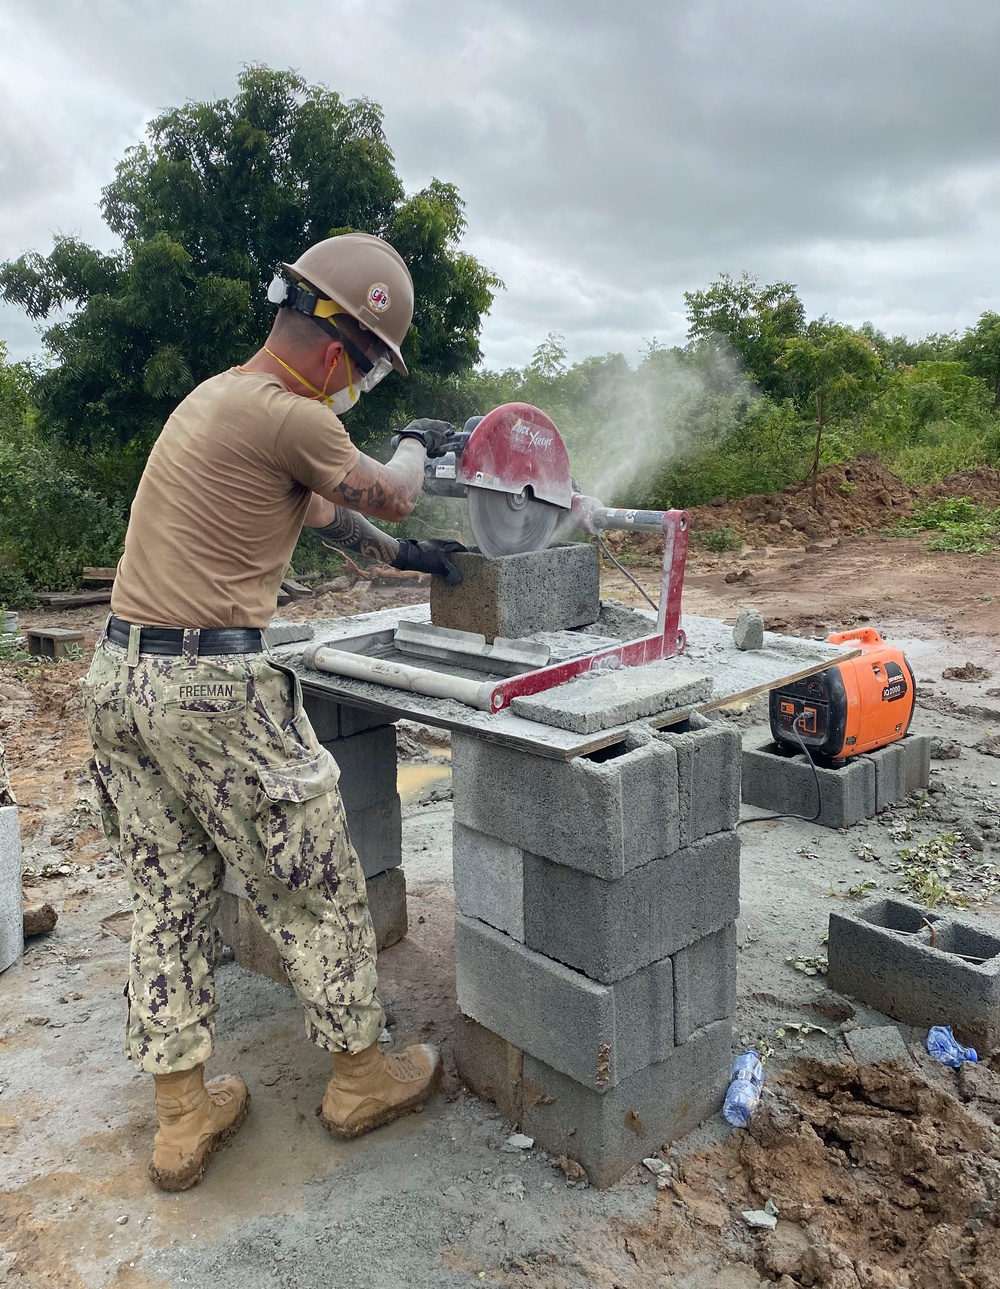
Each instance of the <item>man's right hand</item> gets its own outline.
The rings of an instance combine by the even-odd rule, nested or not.
[[[447,422],[425,418],[412,421],[392,439],[392,445],[395,449],[404,438],[414,438],[423,444],[428,458],[442,455],[450,449],[444,444],[456,435],[455,427]]]

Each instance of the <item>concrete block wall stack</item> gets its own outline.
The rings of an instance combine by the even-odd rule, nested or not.
[[[595,1185],[608,1186],[663,1143],[683,1134],[719,1108],[730,1068],[736,971],[735,921],[739,906],[739,733],[722,724],[696,716],[674,729],[657,733],[636,725],[619,745],[590,755],[561,762],[465,733],[453,734],[454,872],[457,907],[456,964],[460,1018],[455,1056],[463,1079],[545,1148],[580,1161]]]
[[[350,836],[363,868],[378,950],[399,942],[407,933],[406,888],[402,867],[401,806],[397,789],[396,730],[384,716],[338,702],[329,695],[305,694],[304,705],[320,743],[333,755],[340,769],[339,787],[345,808]],[[217,923],[224,942],[232,948],[237,963],[285,984],[286,978],[278,951],[261,927],[250,901],[234,876],[227,874]]]
[[[0,971],[4,971],[21,957],[23,950],[23,915],[21,873],[21,847],[17,805],[0,805]],[[6,799],[0,791],[0,800]]]

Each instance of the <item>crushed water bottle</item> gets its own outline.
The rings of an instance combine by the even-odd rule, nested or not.
[[[764,1079],[763,1065],[755,1051],[747,1051],[736,1058],[733,1064],[731,1074],[731,1082],[727,1091],[723,1108],[723,1116],[732,1126],[746,1127],[760,1100],[760,1092]]]
[[[958,1068],[965,1062],[975,1063],[979,1060],[975,1049],[962,1047],[954,1038],[951,1026],[933,1026],[929,1031],[926,1043],[927,1049],[932,1058],[947,1066]]]

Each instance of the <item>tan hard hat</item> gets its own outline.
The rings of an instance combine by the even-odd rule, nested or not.
[[[412,320],[414,295],[411,275],[403,259],[388,242],[367,233],[346,233],[319,242],[305,250],[294,263],[283,263],[283,268],[321,294],[336,302],[340,309],[376,335],[390,350],[393,368],[403,375],[408,374],[400,349]]]

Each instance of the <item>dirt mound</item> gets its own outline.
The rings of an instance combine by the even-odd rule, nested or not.
[[[934,499],[940,497],[967,497],[975,503],[993,507],[1000,507],[1000,469],[984,466],[975,470],[956,473],[933,485],[924,490],[925,498]]]

